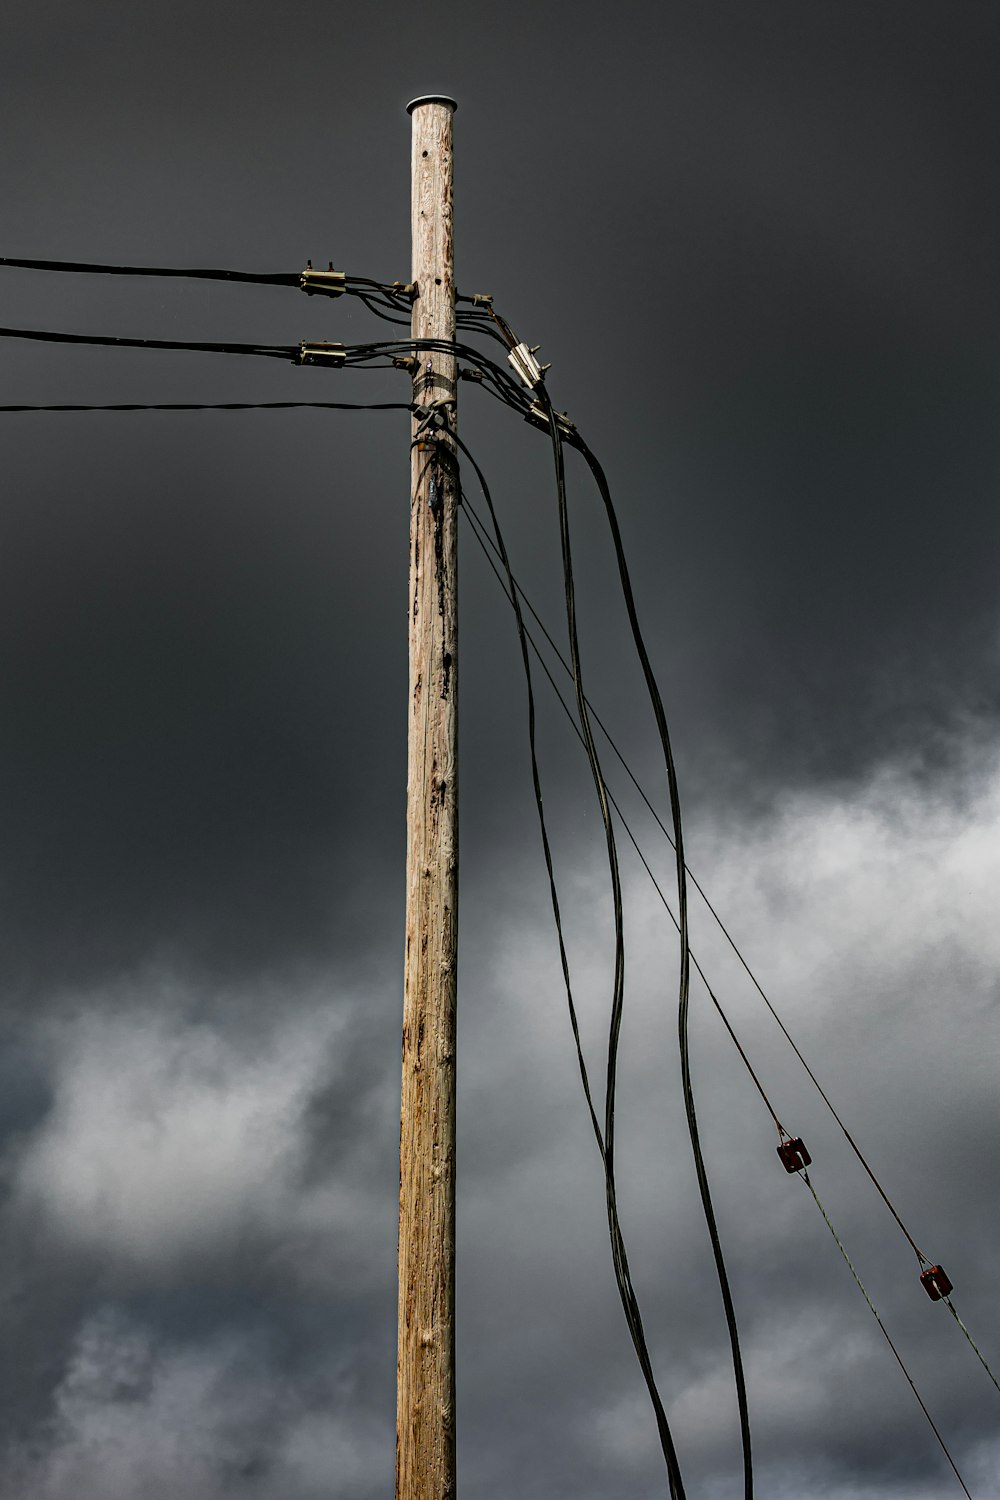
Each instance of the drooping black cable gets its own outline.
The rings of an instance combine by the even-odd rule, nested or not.
[[[681,958],[678,1009],[678,1034],[684,1103],[702,1205],[712,1247],[731,1345],[743,1450],[745,1500],[753,1500],[752,1452],[747,1392],[736,1317],[700,1140],[691,1074],[688,1019],[689,1011],[690,962],[685,858],[677,777],[664,707],[640,627],[618,520],[605,473],[587,445],[579,438],[577,445],[591,470],[603,500],[612,537],[627,614],[660,737],[667,776],[674,834]],[[554,443],[559,444],[556,418],[544,388],[540,386]]]
[[[258,273],[219,268],[179,268],[114,265],[110,264],[30,258],[0,257],[0,266],[77,274],[102,274],[135,277],[177,278],[301,288],[303,272]],[[339,294],[374,298],[393,310],[406,311],[409,305],[408,297],[401,283],[384,283],[371,278],[346,275]]]
[[[411,402],[377,403],[305,402],[230,402],[226,403],[122,403],[98,405],[72,404],[28,405],[0,405],[0,413],[46,412],[53,413],[85,412],[195,411],[234,411],[302,409],[337,410],[411,410]]]
[[[875,1173],[770,999],[724,921],[695,874],[685,862],[687,876],[700,895],[723,936],[742,966],[832,1116],[922,1265],[931,1265],[930,1259],[921,1251]],[[675,847],[673,836],[629,765],[610,732],[591,704],[591,714],[651,815],[670,844]],[[568,674],[571,670],[540,616],[522,591],[522,599]],[[565,440],[573,447],[582,448],[582,442],[576,436]]]
[[[528,702],[529,744],[533,785],[567,1001],[585,1097],[605,1171],[610,1236],[616,1280],[632,1340],[653,1406],[673,1500],[684,1500],[685,1492],[672,1435],[655,1379],[618,1215],[613,1163],[595,1109],[577,1018],[542,795],[535,734],[535,706],[527,635],[500,525],[486,480],[472,453],[454,432],[452,438],[471,463],[481,487],[493,525],[497,551],[507,576],[509,593],[514,612],[525,677]]]
[[[756,980],[696,877],[687,866],[687,875],[701,895],[716,922],[743,964],[828,1107],[883,1197],[912,1247],[916,1247],[890,1201],[856,1146],[836,1111],[817,1083],[813,1074]],[[787,1138],[787,1134],[755,1070],[695,954],[690,952],[691,963],[701,978],[712,1004],[719,1015],[782,1139]],[[673,847],[673,840],[648,796],[635,776],[608,728],[588,700],[591,716],[602,732],[660,830]],[[609,788],[609,800],[672,923],[679,932],[679,923],[618,802]],[[506,597],[510,599],[509,590],[489,554],[490,547],[496,548],[467,498],[463,507],[477,540]],[[527,639],[578,739],[583,743],[583,738],[575,719],[537,643],[529,630],[525,627]],[[571,676],[570,667],[537,611],[515,578],[510,579],[514,592],[530,612],[564,671]],[[946,1294],[941,1298],[994,1385],[1000,1390],[1000,1382],[949,1298]],[[929,1267],[930,1261],[917,1250],[921,1263]]]
[[[561,434],[546,393],[539,387],[538,393],[549,420],[555,472],[570,658],[577,703],[577,713],[601,813],[605,833],[615,929],[615,963],[608,1045],[604,1135],[606,1192],[609,1222],[617,1267],[624,1248],[617,1244],[614,1227],[617,1221],[614,1145],[617,1060],[624,1001],[624,927],[620,877],[615,836],[607,791],[590,724],[583,683],[576,618],[575,589]],[[673,1491],[676,1481],[668,1465],[668,1477]],[[624,1264],[621,1274],[627,1278],[629,1268]]]
[[[128,347],[251,355],[295,360],[298,354],[298,347],[255,344],[177,341],[77,334],[16,328],[0,328],[0,337],[14,338],[60,344]]]
[[[88,273],[165,278],[179,278],[237,282],[266,285],[287,286],[299,286],[300,273],[255,273],[213,268],[186,268],[140,267],[69,261],[0,257],[0,266],[56,272]]]

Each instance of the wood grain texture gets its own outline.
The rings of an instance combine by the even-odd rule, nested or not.
[[[458,838],[457,811],[457,495],[453,445],[446,438],[417,444],[412,452],[409,607],[409,673],[407,906],[401,1096],[396,1500],[442,1500],[455,1494],[454,1285],[455,1281],[455,1082]],[[455,338],[452,214],[452,109],[437,103],[417,105],[412,114],[412,277],[418,289],[412,324],[414,338]],[[456,397],[455,359],[437,354],[422,357],[414,379],[414,400],[423,404]]]

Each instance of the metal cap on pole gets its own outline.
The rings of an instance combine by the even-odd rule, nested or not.
[[[435,95],[429,94],[412,99],[406,106],[407,112],[412,115],[413,111],[419,106],[427,104],[439,104],[449,107],[454,113],[458,107],[457,101],[446,95]]]

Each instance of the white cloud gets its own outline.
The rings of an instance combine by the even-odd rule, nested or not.
[[[348,1130],[332,1144],[325,1170],[306,1172],[310,1135],[309,1107],[319,1091],[342,1075],[347,1063],[336,1037],[344,1016],[330,1007],[288,1006],[281,1021],[241,1039],[238,1031],[139,1002],[133,1009],[92,1010],[47,1032],[54,1105],[37,1130],[23,1142],[13,1170],[15,1202],[34,1216],[49,1237],[93,1257],[128,1279],[172,1277],[206,1259],[233,1256],[249,1241],[291,1273],[311,1280],[342,1271],[344,1255],[365,1263],[356,1241],[366,1232],[372,1192],[356,1162],[366,1151],[361,1131]],[[315,1254],[322,1238],[327,1256]]]

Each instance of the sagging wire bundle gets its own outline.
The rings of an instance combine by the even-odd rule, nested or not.
[[[693,950],[690,962],[703,981],[706,990],[779,1133],[778,1155],[787,1172],[802,1175],[857,1285],[874,1316],[921,1409],[966,1495],[967,1489],[952,1456],[884,1322],[878,1314],[845,1247],[818,1196],[807,1170],[812,1161],[801,1139],[786,1132],[729,1019]],[[526,595],[506,564],[506,583],[489,552],[501,554],[463,491],[462,508],[478,542],[505,595],[519,617],[521,602],[529,610],[568,676],[571,669]],[[672,923],[679,933],[680,925],[620,805],[609,788],[608,797],[615,812]],[[584,740],[573,712],[560,690],[539,647],[526,626],[521,627],[581,745]],[[940,1267],[934,1267],[921,1278],[931,1295],[946,1301],[950,1285]],[[992,1378],[992,1372],[950,1302],[948,1306]],[[618,748],[591,706],[591,714],[614,749]],[[579,1034],[573,1025],[579,1051]],[[581,1070],[586,1070],[581,1056]]]
[[[614,1095],[610,1094],[610,1111],[603,1131],[595,1108],[579,1027],[543,800],[537,755],[535,704],[527,634],[500,525],[484,474],[466,444],[453,432],[450,438],[470,462],[480,485],[493,525],[496,549],[507,578],[508,595],[513,607],[526,684],[529,749],[535,802],[543,849],[564,984],[584,1094],[605,1173],[606,1196],[614,1271],[626,1321],[654,1411],[672,1500],[685,1500],[684,1484],[669,1423],[656,1382],[618,1213],[613,1151]],[[616,886],[616,981],[624,960],[621,920],[620,883]],[[463,490],[459,489],[463,505],[468,505]],[[617,877],[617,858],[612,865]]]
[[[753,1500],[753,1471],[748,1402],[737,1323],[700,1142],[691,1076],[688,1036],[690,973],[686,876],[678,783],[665,711],[640,628],[616,513],[603,470],[576,432],[566,433],[567,424],[554,410],[544,384],[545,369],[533,358],[538,349],[519,342],[509,325],[494,311],[491,300],[485,310],[508,350],[508,361],[536,398],[529,411],[538,413],[535,425],[547,427],[553,451],[569,647],[569,664],[576,697],[576,716],[595,787],[605,835],[614,915],[614,975],[608,1047],[604,1139],[610,1224],[614,1216],[614,1140],[617,1063],[624,1004],[624,932],[620,873],[609,797],[593,733],[583,684],[576,616],[573,565],[563,449],[564,438],[583,452],[598,484],[610,526],[629,623],[653,711],[664,758],[674,832],[680,945],[680,967],[678,993],[678,1029],[685,1110],[702,1206],[709,1234],[730,1339],[740,1423],[746,1500]]]
[[[631,629],[654,711],[666,763],[673,825],[673,835],[664,825],[608,735],[608,739],[675,852],[679,899],[678,918],[667,908],[681,938],[682,976],[679,1009],[679,1035],[685,1103],[699,1184],[731,1334],[743,1432],[745,1458],[749,1458],[749,1429],[746,1422],[745,1385],[740,1389],[743,1375],[732,1306],[698,1135],[691,1078],[687,1027],[688,998],[683,973],[686,953],[690,959],[686,915],[686,877],[689,873],[684,857],[673,761],[662,703],[639,627],[621,535],[606,476],[596,457],[572,424],[552,410],[542,379],[545,367],[534,366],[536,378],[525,376],[516,357],[526,349],[492,307],[492,297],[471,299],[485,304],[481,317],[492,321],[511,350],[510,361],[539,397],[527,419],[537,426],[547,426],[555,447],[565,442],[580,451],[592,473],[605,506]],[[998,1391],[1000,1383],[950,1299],[952,1287],[946,1275],[920,1249],[853,1136],[788,1031],[700,884],[691,878],[716,921],[885,1204],[918,1259],[920,1282],[932,1300],[943,1301]],[[698,965],[707,990],[779,1132],[778,1154],[789,1172],[799,1171],[810,1163],[802,1141],[785,1130],[715,994]],[[563,662],[564,667],[576,683],[575,664]],[[557,488],[560,483],[561,463],[557,456]],[[540,407],[546,422],[536,419]],[[581,737],[590,758],[585,732]]]

